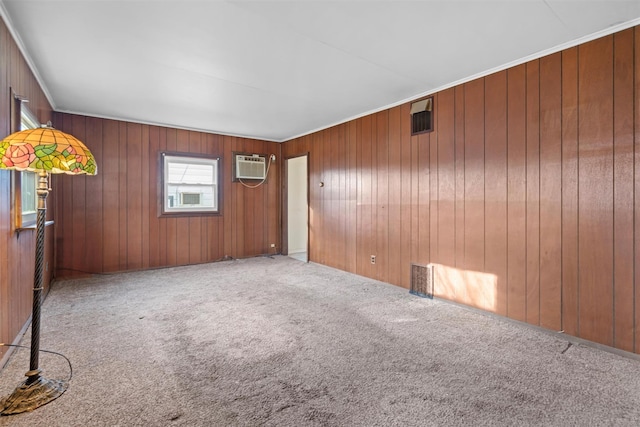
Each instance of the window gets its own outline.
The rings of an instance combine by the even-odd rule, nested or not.
[[[38,178],[36,173],[27,171],[21,172],[15,171],[15,178],[16,216],[16,228],[23,228],[30,227],[36,224],[37,208],[37,186]],[[31,129],[39,127],[38,120],[25,104],[25,101],[15,97],[16,109],[16,114],[19,110],[20,118],[19,128],[14,130],[22,130]],[[19,127],[14,125],[14,128]]]
[[[425,132],[429,132],[433,130],[433,98],[432,97],[419,101],[415,102],[411,104],[411,117],[412,135],[413,135]]]
[[[162,182],[161,215],[173,215],[215,214],[219,213],[219,159],[195,154],[175,153],[161,153],[161,176]]]

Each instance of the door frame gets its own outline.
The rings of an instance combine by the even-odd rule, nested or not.
[[[282,255],[288,255],[288,230],[289,226],[288,203],[288,160],[306,156],[307,162],[307,174],[306,178],[307,184],[307,245],[307,259],[310,260],[309,253],[310,248],[309,243],[310,242],[309,235],[309,211],[310,205],[309,180],[310,172],[309,170],[310,162],[309,158],[311,153],[307,152],[284,157],[284,166],[282,169],[282,235]]]

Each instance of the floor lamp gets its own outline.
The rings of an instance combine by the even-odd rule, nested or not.
[[[36,245],[33,302],[31,325],[30,370],[24,374],[28,377],[8,396],[0,399],[0,415],[15,414],[33,410],[59,397],[68,388],[65,381],[47,379],[42,375],[38,365],[39,354],[41,301],[43,286],[43,273],[46,201],[49,191],[48,180],[49,174],[56,173],[96,175],[97,169],[94,157],[84,144],[74,137],[52,128],[50,123],[40,128],[20,131],[10,135],[0,142],[0,169],[36,172],[39,177],[37,189],[38,200],[36,226]]]

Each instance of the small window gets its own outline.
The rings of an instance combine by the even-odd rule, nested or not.
[[[177,153],[161,153],[162,186],[161,215],[180,214],[184,215],[203,214],[214,214],[219,213],[219,159],[191,154]]]
[[[412,135],[418,134],[420,133],[433,131],[433,98],[431,97],[411,104],[411,117]]]
[[[36,173],[27,171],[19,172],[15,171],[15,182],[16,212],[16,228],[23,228],[35,226],[37,213],[37,186],[38,178]],[[15,98],[15,102],[16,110],[19,111],[20,119],[19,127],[14,131],[32,129],[39,127],[38,120],[25,104],[26,101],[19,98]]]

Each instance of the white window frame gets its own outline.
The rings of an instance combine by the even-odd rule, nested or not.
[[[37,193],[38,177],[35,172],[23,171],[21,172],[15,172],[20,174],[19,183],[20,187],[19,194],[15,195],[20,198],[19,204],[20,208],[17,213],[18,217],[16,220],[18,228],[24,228],[33,226],[36,224],[38,199]],[[20,130],[34,129],[40,127],[38,119],[25,104],[25,101],[20,101]],[[26,198],[30,193],[31,203],[26,203]],[[32,209],[27,208],[32,207]]]
[[[169,215],[185,215],[189,216],[204,215],[215,215],[220,213],[220,166],[221,162],[219,157],[213,157],[199,154],[187,153],[164,152],[160,154],[160,179],[161,197],[159,201],[160,208],[159,212],[160,216]],[[169,182],[169,164],[176,163],[191,165],[205,165],[212,166],[211,184],[207,183],[187,183],[183,184],[192,187],[203,187],[203,192],[207,189],[211,189],[213,196],[213,206],[199,206],[189,205],[177,206],[181,197],[173,198],[174,206],[169,205],[170,196],[169,185],[180,185],[180,182]],[[190,190],[185,193],[193,193],[196,191]]]

